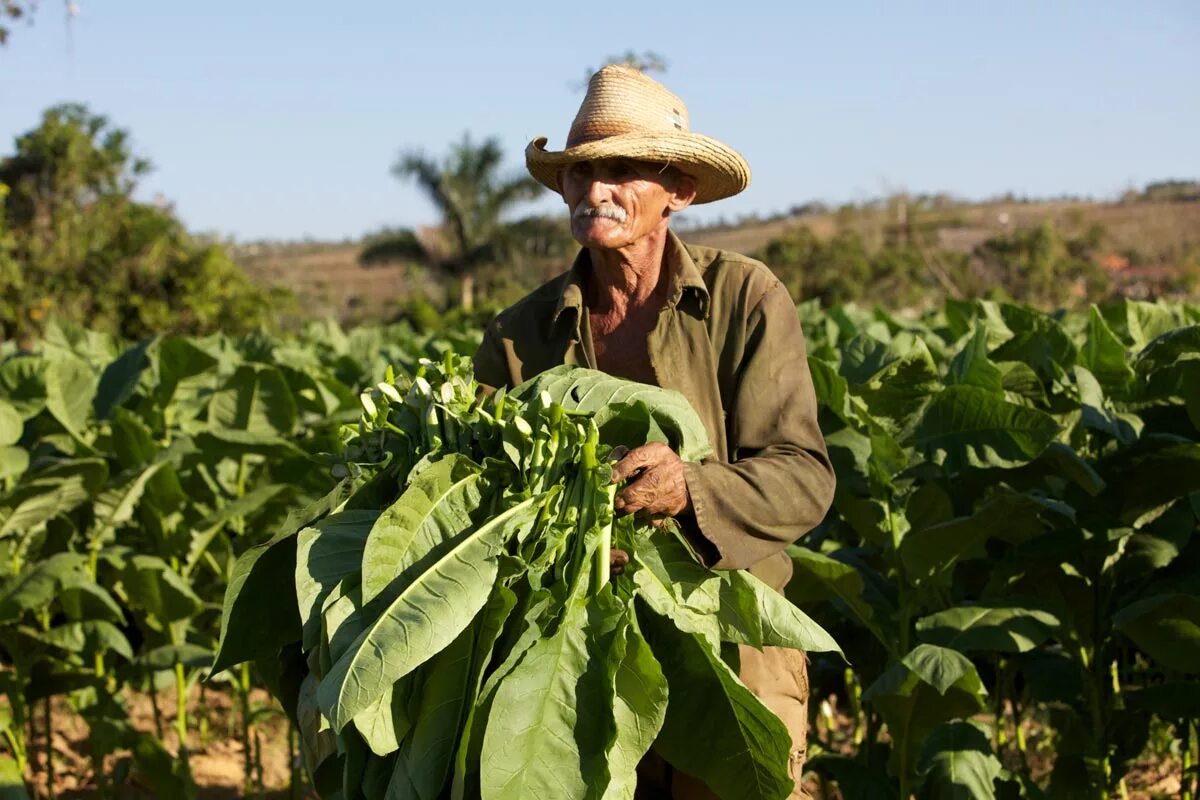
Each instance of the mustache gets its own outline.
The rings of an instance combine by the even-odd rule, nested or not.
[[[626,221],[627,217],[627,213],[620,207],[612,205],[589,206],[581,203],[574,210],[572,214],[572,219],[580,219],[588,217],[594,217],[610,219],[622,223]]]

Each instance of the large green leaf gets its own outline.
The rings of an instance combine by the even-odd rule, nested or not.
[[[683,395],[675,391],[618,378],[599,371],[563,365],[546,371],[515,388],[511,395],[527,402],[545,391],[552,401],[570,411],[589,412],[603,433],[606,423],[622,414],[622,406],[643,402],[651,412],[659,428],[668,434],[672,446],[684,461],[697,461],[711,454],[712,450],[703,423]],[[613,444],[629,444],[620,442],[609,442]]]
[[[403,774],[402,786],[411,786],[420,800],[438,800],[451,773],[459,737],[467,710],[474,701],[472,665],[476,640],[474,626],[467,626],[454,641],[431,660],[421,687],[420,701],[411,733],[404,741],[395,769]]]
[[[107,366],[100,377],[94,401],[94,411],[97,419],[103,420],[111,417],[114,410],[128,399],[136,388],[142,374],[150,365],[148,352],[156,342],[156,338],[148,338],[126,350],[114,361]]]
[[[0,446],[15,445],[21,437],[24,429],[24,420],[14,407],[9,403],[0,398]]]
[[[82,622],[71,622],[51,628],[39,636],[41,642],[73,653],[82,653],[99,654],[114,653],[121,656],[128,661],[132,661],[134,657],[130,643],[120,629],[110,622],[102,620],[91,620]]]
[[[616,637],[611,657],[619,657],[614,680],[613,714],[615,725],[615,736],[608,754],[610,781],[603,796],[604,800],[633,800],[636,786],[636,769],[658,735],[665,719],[668,701],[668,689],[665,676],[649,645],[634,625],[627,625],[623,637]]]
[[[15,760],[12,756],[5,754],[0,756],[0,800],[31,800],[25,784],[24,777]]]
[[[407,735],[412,725],[407,708],[410,698],[411,684],[415,674],[409,676],[384,690],[376,701],[358,714],[353,721],[354,728],[373,753],[378,756],[383,756],[393,753],[399,748],[401,740]]]
[[[943,464],[948,470],[958,470],[966,466],[977,467],[1011,468],[1023,465],[1037,458],[1056,437],[1059,427],[1053,417],[1041,411],[1007,402],[991,392],[975,386],[960,385],[948,387],[934,397],[926,408],[913,436],[913,445],[930,460]]]
[[[1139,524],[1146,514],[1170,504],[1191,492],[1200,490],[1200,443],[1182,441],[1178,438],[1163,436],[1151,442],[1147,436],[1135,447],[1118,453],[1111,459],[1101,463],[1102,470],[1120,499],[1119,521],[1124,524]]]
[[[869,766],[860,758],[822,753],[809,759],[805,764],[806,770],[820,775],[827,780],[835,782],[843,800],[876,800],[897,796],[897,790],[881,767],[876,768]]]
[[[62,356],[50,361],[45,372],[46,388],[46,407],[66,430],[76,436],[82,436],[87,423],[99,377],[88,364],[72,356]]]
[[[719,622],[721,579],[719,575],[695,561],[688,549],[675,539],[664,537],[644,537],[639,540],[634,556],[638,569],[632,574],[637,594],[656,613],[668,617],[682,630],[700,635],[716,646],[720,637]]]
[[[1168,680],[1167,682],[1131,689],[1124,694],[1126,708],[1136,711],[1150,712],[1165,720],[1180,721],[1200,718],[1200,682],[1184,680]]]
[[[55,517],[68,513],[86,501],[103,483],[109,474],[106,462],[100,459],[79,459],[59,464],[48,469],[37,472],[0,499],[0,538],[18,532],[29,532]]]
[[[81,574],[86,562],[86,556],[71,552],[61,552],[28,567],[18,574],[0,582],[0,622],[16,621],[26,611],[43,607],[51,602],[62,585],[71,582]]]
[[[1004,303],[1000,309],[1005,322],[1014,333],[1013,337],[992,352],[991,357],[996,361],[1015,361],[1027,364],[1035,370],[1045,383],[1049,383],[1074,366],[1078,351],[1075,343],[1059,323],[1048,315],[1031,307]]]
[[[1004,773],[1002,765],[992,750],[989,735],[976,724],[969,722],[950,722],[934,730],[924,744],[921,756],[920,770],[925,778],[921,797],[931,800],[993,800],[996,796],[995,783]]]
[[[739,570],[726,572],[720,588],[721,614],[725,620],[727,608],[737,620],[736,624],[722,627],[723,639],[733,641],[758,647],[767,646],[787,647],[807,652],[835,652],[841,654],[841,649],[827,632],[785,597],[748,571]],[[750,629],[758,635],[750,638],[739,636],[727,637],[725,633],[738,633]]]
[[[143,617],[151,626],[163,631],[168,624],[192,617],[203,608],[203,602],[186,582],[164,561],[156,556],[136,553],[127,563],[121,577],[121,581],[132,605],[147,613],[149,617]]]
[[[987,693],[973,664],[963,655],[955,651],[929,644],[920,644],[900,661],[891,665],[864,693],[863,698],[878,710],[887,724],[893,742],[890,766],[894,774],[914,775],[923,743],[936,727],[945,722],[968,716],[983,708]]]
[[[27,420],[37,415],[46,406],[46,360],[39,356],[22,355],[0,361],[0,394],[17,412],[22,418]]]
[[[236,520],[245,521],[280,496],[290,491],[292,487],[282,484],[268,484],[259,486],[223,505],[213,514],[193,529],[182,574],[186,577],[194,570],[219,534],[227,530],[230,524]],[[154,489],[153,479],[149,488]]]
[[[397,580],[380,599],[380,611],[321,682],[318,696],[323,709],[337,731],[379,696],[383,689],[403,677],[454,640],[486,602],[497,572],[496,555],[502,544],[535,518],[542,497],[533,497],[443,543]]]
[[[476,620],[478,632],[471,667],[471,677],[467,687],[468,696],[474,700],[469,703],[454,761],[451,800],[463,800],[468,794],[467,783],[474,775],[469,775],[472,767],[477,766],[486,727],[484,723],[491,702],[484,699],[482,689],[485,671],[491,664],[496,646],[517,600],[515,593],[501,582],[497,583],[490,598]],[[502,677],[507,673],[503,664],[492,671],[492,675]],[[476,718],[480,713],[484,716],[477,725]],[[494,690],[489,696],[494,698]]]
[[[972,334],[963,347],[950,362],[947,373],[947,383],[951,385],[972,385],[999,394],[1004,392],[1004,380],[1003,373],[988,357],[988,330],[979,324],[973,328]]]
[[[277,535],[269,542],[249,549],[237,560],[224,597],[219,643],[211,672],[215,673],[239,663],[274,654],[278,646],[301,639],[301,620],[294,592],[287,589],[294,586],[296,563],[297,542],[294,533]]]
[[[788,796],[795,786],[789,774],[790,737],[782,722],[755,697],[702,637],[683,632],[654,615],[646,615],[651,646],[667,680],[669,695],[665,722],[654,747],[673,767],[700,779],[722,800],[777,800]]]
[[[950,570],[961,560],[983,557],[986,553],[983,546],[987,539],[995,537],[1012,542],[1020,542],[1033,538],[1058,524],[1068,524],[1074,522],[1074,510],[1062,503],[1032,494],[1015,492],[1002,484],[970,516],[957,518],[928,527],[908,531],[901,542],[900,555],[910,579],[919,582],[930,580],[948,581]]]
[[[1130,364],[1124,344],[1119,340],[1109,327],[1098,309],[1093,305],[1089,311],[1086,341],[1079,355],[1080,364],[1088,369],[1097,379],[1108,393],[1123,393],[1134,378],[1134,372]]]
[[[1056,616],[1045,610],[1010,605],[985,605],[976,604],[959,606],[927,616],[917,621],[916,628],[919,638],[925,642],[961,651],[1014,652],[1025,652],[1038,646],[1052,636],[1060,624]]]
[[[225,428],[259,434],[288,434],[293,430],[297,419],[297,408],[289,386],[278,369],[256,365],[242,365],[212,397],[209,406],[208,420],[215,428]]]
[[[323,602],[335,585],[349,574],[359,571],[363,564],[363,553],[367,537],[379,516],[375,511],[353,509],[333,514],[300,531],[297,536],[295,587],[300,615],[303,622],[303,648],[308,649],[316,646],[321,628],[321,610]]]
[[[482,502],[479,484],[480,468],[468,458],[457,454],[445,457],[423,471],[390,507],[382,512],[369,533],[362,556],[362,594],[364,602],[369,602],[379,595],[398,575],[418,561],[439,544],[453,537],[470,526],[473,514]]]
[[[603,786],[607,781],[604,745],[612,720],[612,689],[598,660],[590,664],[589,651],[593,648],[584,600],[572,600],[556,632],[536,641],[515,669],[500,682],[488,719],[480,761],[482,796],[488,800],[585,799],[591,786]]]
[[[802,546],[792,545],[787,548],[793,567],[793,576],[785,589],[786,597],[798,606],[817,601],[840,601],[859,622],[887,647],[893,639],[884,632],[884,625],[888,624],[892,609],[885,607],[883,597],[870,597],[862,575],[855,566]]]
[[[1200,664],[1200,597],[1182,594],[1162,594],[1149,597],[1126,606],[1113,615],[1112,626],[1126,635],[1151,658],[1168,668],[1188,672],[1195,672]]]
[[[93,507],[95,518],[92,536],[94,541],[106,544],[112,537],[117,529],[129,522],[146,489],[148,482],[161,470],[170,464],[165,461],[160,461],[128,475],[119,476],[117,480],[96,497]]]

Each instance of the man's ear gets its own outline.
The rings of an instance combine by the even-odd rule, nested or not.
[[[696,180],[687,174],[681,174],[672,192],[668,207],[671,213],[677,213],[685,209],[692,204],[696,196]]]

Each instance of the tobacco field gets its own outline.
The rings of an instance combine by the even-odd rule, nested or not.
[[[824,431],[839,481],[833,507],[825,522],[789,549],[795,570],[786,597],[837,646],[810,655],[810,787],[846,798],[1135,797],[1128,773],[1141,758],[1167,763],[1176,776],[1174,794],[1197,797],[1200,700],[1200,308],[1129,301],[1083,313],[1049,314],[1016,304],[953,301],[919,319],[854,307],[800,306]],[[225,698],[245,757],[243,793],[262,792],[260,727],[286,714],[261,694],[295,698],[306,676],[295,669],[300,642],[323,672],[335,666],[319,615],[311,612],[335,581],[312,568],[324,534],[354,538],[333,513],[351,496],[372,498],[355,512],[361,529],[404,498],[393,474],[390,494],[371,490],[387,463],[368,447],[402,388],[437,365],[449,375],[477,346],[482,331],[469,326],[419,335],[405,325],[344,330],[324,322],[291,336],[160,337],[129,343],[66,324],[51,324],[30,351],[0,347],[0,797],[27,797],[65,767],[46,733],[68,717],[86,726],[87,785],[101,796],[196,796],[188,755],[203,746],[205,698]],[[335,702],[310,702],[308,719],[288,719],[293,797],[312,792],[314,753],[302,734],[318,708],[358,718],[369,698],[338,689]],[[343,741],[327,752],[340,775],[324,796],[375,797],[350,762],[383,764],[385,758]],[[604,481],[571,484],[520,459],[549,492],[605,497]],[[723,676],[717,641],[769,641],[745,626],[720,626],[703,658]],[[475,414],[470,396],[433,394],[424,408]],[[632,619],[613,612],[624,647],[638,649]],[[137,724],[129,709],[152,696],[156,725]],[[513,739],[511,764],[521,763],[538,743]],[[411,754],[395,730],[389,771]],[[703,719],[702,708],[667,708],[667,719]],[[745,787],[718,776],[722,797],[744,797]],[[558,796],[529,782],[514,796]],[[782,784],[764,780],[760,797],[778,796]],[[436,449],[430,440],[410,453],[413,463]],[[442,797],[433,781],[410,796]],[[584,576],[595,554],[569,562]],[[668,744],[667,760],[689,757]]]

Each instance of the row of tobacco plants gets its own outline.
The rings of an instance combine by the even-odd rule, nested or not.
[[[836,694],[854,717],[853,756],[820,725],[810,767],[851,797],[909,796],[1094,798],[1127,796],[1126,772],[1153,743],[1182,761],[1181,796],[1195,798],[1200,684],[1200,309],[1133,302],[1057,318],[1017,305],[954,302],[916,323],[877,313],[802,307],[824,431],[839,478],[834,508],[823,525],[792,550],[795,573],[788,596],[824,624],[843,648],[853,669],[822,659],[814,679],[817,695]]]
[[[33,783],[54,787],[57,766],[49,735],[56,712],[78,714],[86,724],[92,783],[105,795],[130,781],[160,797],[187,797],[193,792],[187,747],[199,743],[206,720],[189,712],[188,698],[219,690],[234,698],[231,727],[243,738],[247,793],[262,772],[254,728],[272,709],[251,704],[251,688],[271,686],[276,677],[269,662],[208,676],[219,634],[221,601],[238,555],[285,524],[289,510],[325,495],[337,481],[320,455],[339,451],[338,428],[361,415],[358,394],[369,379],[380,380],[388,366],[411,371],[419,358],[475,348],[478,332],[421,337],[405,326],[344,331],[328,323],[285,340],[261,336],[156,337],[131,345],[73,326],[52,324],[32,353],[0,348],[0,652],[0,727],[5,752],[0,757],[0,795],[18,798],[35,770],[48,771]],[[132,724],[130,710],[139,693],[152,699],[156,729],[143,731]],[[45,752],[30,752],[32,742],[45,743]]]
[[[810,769],[847,797],[1120,797],[1128,768],[1150,748],[1172,751],[1181,765],[1181,794],[1195,797],[1200,681],[1200,309],[1130,302],[1080,315],[1051,316],[1017,305],[955,302],[918,320],[853,309],[801,307],[823,427],[838,474],[838,492],[829,518],[791,550],[795,571],[787,596],[831,633],[846,656],[812,654],[813,697]],[[320,325],[294,338],[162,337],[130,345],[78,329],[52,326],[32,354],[0,349],[0,685],[3,694],[1,782],[18,788],[33,764],[52,769],[54,760],[28,752],[61,713],[77,714],[88,724],[94,783],[105,792],[136,778],[164,797],[190,792],[186,745],[198,740],[185,700],[202,690],[232,693],[251,774],[254,722],[267,710],[250,707],[251,687],[285,691],[277,658],[210,673],[225,598],[241,554],[304,525],[293,512],[325,496],[346,474],[339,429],[362,419],[361,393],[387,374],[415,375],[419,356],[472,351],[479,331],[460,330],[422,338],[400,328],[343,331]],[[175,732],[136,729],[127,710],[137,693],[176,697]],[[263,601],[295,599],[292,586]]]

